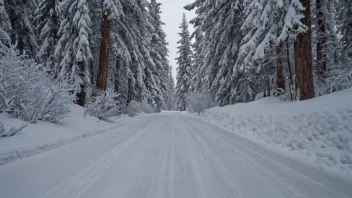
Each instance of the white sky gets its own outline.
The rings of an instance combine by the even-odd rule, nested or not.
[[[188,21],[193,18],[194,15],[193,12],[187,12],[189,11],[183,9],[183,5],[184,6],[193,2],[195,1],[193,0],[160,0],[156,2],[158,2],[162,3],[161,11],[162,11],[161,17],[162,21],[166,24],[163,28],[167,36],[167,41],[169,44],[168,49],[169,47],[169,58],[170,64],[173,68],[173,75],[176,80],[176,69],[177,67],[175,58],[177,57],[177,41],[181,39],[180,38],[178,34],[180,31],[179,27],[182,19],[183,12],[185,12],[187,16]],[[190,24],[190,32],[192,32],[192,27]]]

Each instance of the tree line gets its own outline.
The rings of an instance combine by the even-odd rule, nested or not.
[[[258,97],[277,96],[287,100],[305,100],[344,89],[352,86],[352,66],[351,62],[352,54],[352,0],[337,0],[333,1],[323,0],[196,0],[183,8],[195,11],[196,17],[190,20],[190,24],[194,26],[194,32],[189,35],[185,16],[181,25],[181,40],[179,44],[178,73],[177,80],[177,110],[185,110],[187,101],[184,96],[196,92],[209,94],[220,106],[237,103],[254,101]]]
[[[53,81],[58,84],[63,81],[70,87],[67,91],[74,96],[74,102],[82,106],[99,105],[99,100],[105,98],[106,103],[115,101],[113,106],[128,106],[131,101],[148,104],[156,111],[173,108],[173,82],[170,65],[168,61],[168,53],[166,36],[162,28],[164,24],[160,18],[161,4],[153,0],[19,0],[0,0],[0,49],[14,48],[19,52],[15,56],[32,60],[41,65]],[[3,57],[9,54],[7,50],[0,50]],[[2,100],[7,101],[5,95]],[[100,104],[99,109],[105,105]]]

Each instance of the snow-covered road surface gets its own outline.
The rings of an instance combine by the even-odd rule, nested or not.
[[[352,198],[352,184],[336,177],[270,151],[251,141],[207,123],[177,113],[165,113],[148,117],[120,127],[110,132],[79,141],[41,154],[0,166],[0,198],[69,198],[73,197],[90,198],[178,198],[218,198],[222,197],[239,198],[283,198],[287,197],[308,198]]]

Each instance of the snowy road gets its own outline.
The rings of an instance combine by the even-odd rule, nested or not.
[[[283,198],[287,197],[312,198],[352,198],[352,184],[290,159],[272,152],[252,142],[210,124],[178,114],[166,113],[145,118],[123,126],[113,131],[74,143],[41,154],[0,166],[0,198],[38,198],[42,197],[55,198],[73,197],[92,198],[148,198],[218,198],[222,197],[241,198]]]

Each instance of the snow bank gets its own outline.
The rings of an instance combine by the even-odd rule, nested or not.
[[[0,165],[8,163],[12,161],[28,157],[56,148],[87,138],[100,134],[105,133],[113,129],[128,123],[133,120],[141,118],[139,117],[131,118],[127,116],[114,117],[107,122],[101,121],[94,117],[84,115],[84,108],[74,105],[70,106],[71,111],[70,116],[66,118],[58,124],[54,124],[45,122],[39,122],[35,124],[31,124],[15,118],[12,118],[5,114],[0,114],[0,122],[8,126],[21,126],[24,124],[28,124],[28,126],[14,136],[5,138],[0,138]]]
[[[352,178],[352,89],[348,89],[336,93],[305,101],[291,102],[283,101],[277,98],[266,98],[249,103],[232,105],[220,108],[218,107],[207,110],[202,116],[205,120],[222,126],[253,140],[258,141],[278,150],[287,153],[291,156],[305,159],[305,161],[336,173]]]

